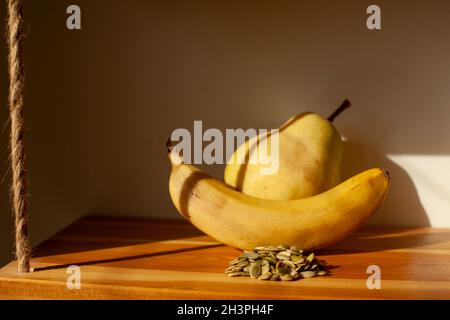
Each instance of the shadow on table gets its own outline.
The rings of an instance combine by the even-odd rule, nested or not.
[[[125,261],[144,258],[148,258],[161,256],[168,255],[176,254],[200,250],[214,248],[224,246],[223,244],[214,244],[210,245],[206,245],[194,247],[173,250],[169,250],[158,252],[151,253],[147,254],[133,255],[121,257],[95,260],[76,262],[51,266],[36,268],[34,268],[33,272],[45,271],[64,268],[65,269],[71,265],[82,266],[92,265]]]
[[[318,250],[316,254],[323,255],[327,255],[370,252],[416,248],[446,242],[450,242],[450,233],[430,233],[428,228],[394,228],[372,227],[367,227],[330,247]]]
[[[185,221],[173,219],[159,219],[129,218],[98,216],[87,216],[74,223],[36,247],[33,253],[33,257],[37,258],[42,257],[105,249],[171,240],[178,240],[182,239],[188,241],[194,238],[205,236],[204,234]]]

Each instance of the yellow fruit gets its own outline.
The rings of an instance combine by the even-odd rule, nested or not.
[[[342,143],[340,135],[331,122],[344,110],[350,106],[350,102],[346,100],[327,120],[316,113],[304,113],[291,118],[279,128],[279,168],[277,172],[269,175],[262,174],[262,169],[268,165],[258,161],[258,141],[267,140],[269,155],[274,156],[269,152],[276,152],[271,147],[271,139],[267,139],[260,135],[251,139],[239,146],[230,159],[225,169],[224,180],[226,184],[246,194],[264,199],[281,200],[299,199],[321,193],[335,186],[341,181]],[[245,154],[245,163],[239,160],[239,154]]]
[[[311,250],[330,245],[346,236],[364,224],[382,204],[389,187],[389,177],[386,171],[379,169],[370,169],[355,176],[328,191],[308,198],[292,200],[269,200],[253,197],[237,191],[193,166],[181,163],[179,155],[174,151],[169,151],[172,167],[169,183],[169,188],[171,199],[181,215],[202,231],[221,242],[234,247],[248,250],[260,245],[277,245],[284,243],[307,250]]]

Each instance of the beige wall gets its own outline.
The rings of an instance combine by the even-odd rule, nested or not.
[[[393,186],[387,203],[372,222],[377,224],[430,225],[450,226],[448,178],[450,165],[449,87],[450,77],[450,3],[446,1],[377,1],[382,10],[382,31],[370,31],[365,28],[366,8],[372,1],[163,1],[125,0],[84,1],[39,0],[25,2],[28,33],[26,41],[28,146],[31,187],[31,231],[34,244],[41,241],[82,215],[95,214],[178,217],[168,198],[167,187],[168,167],[164,144],[171,130],[181,127],[192,128],[193,120],[204,120],[204,127],[227,128],[275,128],[292,115],[307,110],[328,114],[347,96],[355,105],[335,122],[346,139],[346,177],[371,166],[385,166],[392,174]],[[11,246],[5,186],[3,182],[0,261],[6,261]],[[65,27],[65,8],[74,2],[82,8],[82,31],[70,32]],[[4,53],[2,50],[0,99],[5,103]],[[1,170],[5,170],[6,131],[1,134]],[[207,168],[220,177],[222,167]],[[0,122],[7,121],[3,107]]]

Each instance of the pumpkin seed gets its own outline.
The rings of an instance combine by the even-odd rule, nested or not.
[[[266,274],[270,272],[270,267],[269,265],[265,265],[261,267],[261,272],[262,274]]]
[[[230,265],[236,264],[244,260],[246,260],[246,257],[243,255],[240,256],[231,261],[229,264]]]
[[[261,264],[259,263],[252,263],[250,267],[250,276],[253,278],[257,278],[261,273]]]
[[[291,255],[291,257],[290,257],[293,263],[297,264],[302,263],[306,260],[301,256],[297,255]]]
[[[275,265],[277,262],[275,259],[269,256],[270,257],[264,257],[263,260],[269,262],[271,264]]]
[[[287,266],[292,269],[295,269],[296,265],[295,267],[295,264],[290,261],[286,260],[282,262]]]
[[[280,253],[279,252],[276,256],[276,258],[278,258],[280,260],[289,260],[290,258],[290,257]]]
[[[271,278],[272,277],[272,273],[268,272],[270,273],[261,274],[261,275],[256,278],[259,280],[267,280]]]
[[[229,275],[227,276],[231,277],[240,276],[245,274],[242,272],[232,272],[227,274]]]
[[[310,278],[315,276],[317,274],[313,271],[304,271],[300,272],[300,275],[304,278]]]
[[[296,252],[298,252],[298,248],[295,246],[291,246],[289,250]]]
[[[277,271],[280,275],[289,274],[290,272],[287,268],[283,267],[282,267],[278,269],[277,270]]]
[[[258,253],[252,251],[248,251],[243,254],[249,259],[254,259],[254,260],[259,258],[260,257]]]
[[[280,250],[276,247],[272,246],[259,246],[261,247],[256,247],[255,250],[258,251],[278,251]]]
[[[276,281],[280,279],[280,275],[278,273],[274,273],[274,275],[273,273],[270,279],[272,281]]]
[[[242,271],[242,268],[238,267],[233,267],[235,268],[227,269],[226,271],[227,273],[234,272]]]
[[[293,279],[291,275],[289,274],[282,274],[284,275],[280,275],[281,280],[286,281],[292,281]]]
[[[306,259],[310,264],[314,259],[314,253],[310,253]]]
[[[288,257],[292,256],[291,255],[291,252],[287,250],[285,251],[283,251],[278,254],[280,254],[284,255]]]

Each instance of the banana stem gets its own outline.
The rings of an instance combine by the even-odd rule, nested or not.
[[[172,140],[171,142],[171,138],[169,135],[167,142],[166,140],[166,145],[168,153],[169,153],[173,150],[174,146]]]
[[[349,100],[347,99],[345,99],[341,105],[328,117],[328,121],[333,122],[337,116],[338,116],[345,110],[351,106],[351,104]]]
[[[170,137],[169,137],[166,143],[166,145],[170,162],[172,166],[172,170],[176,167],[183,163],[183,159],[175,149],[175,147]]]

